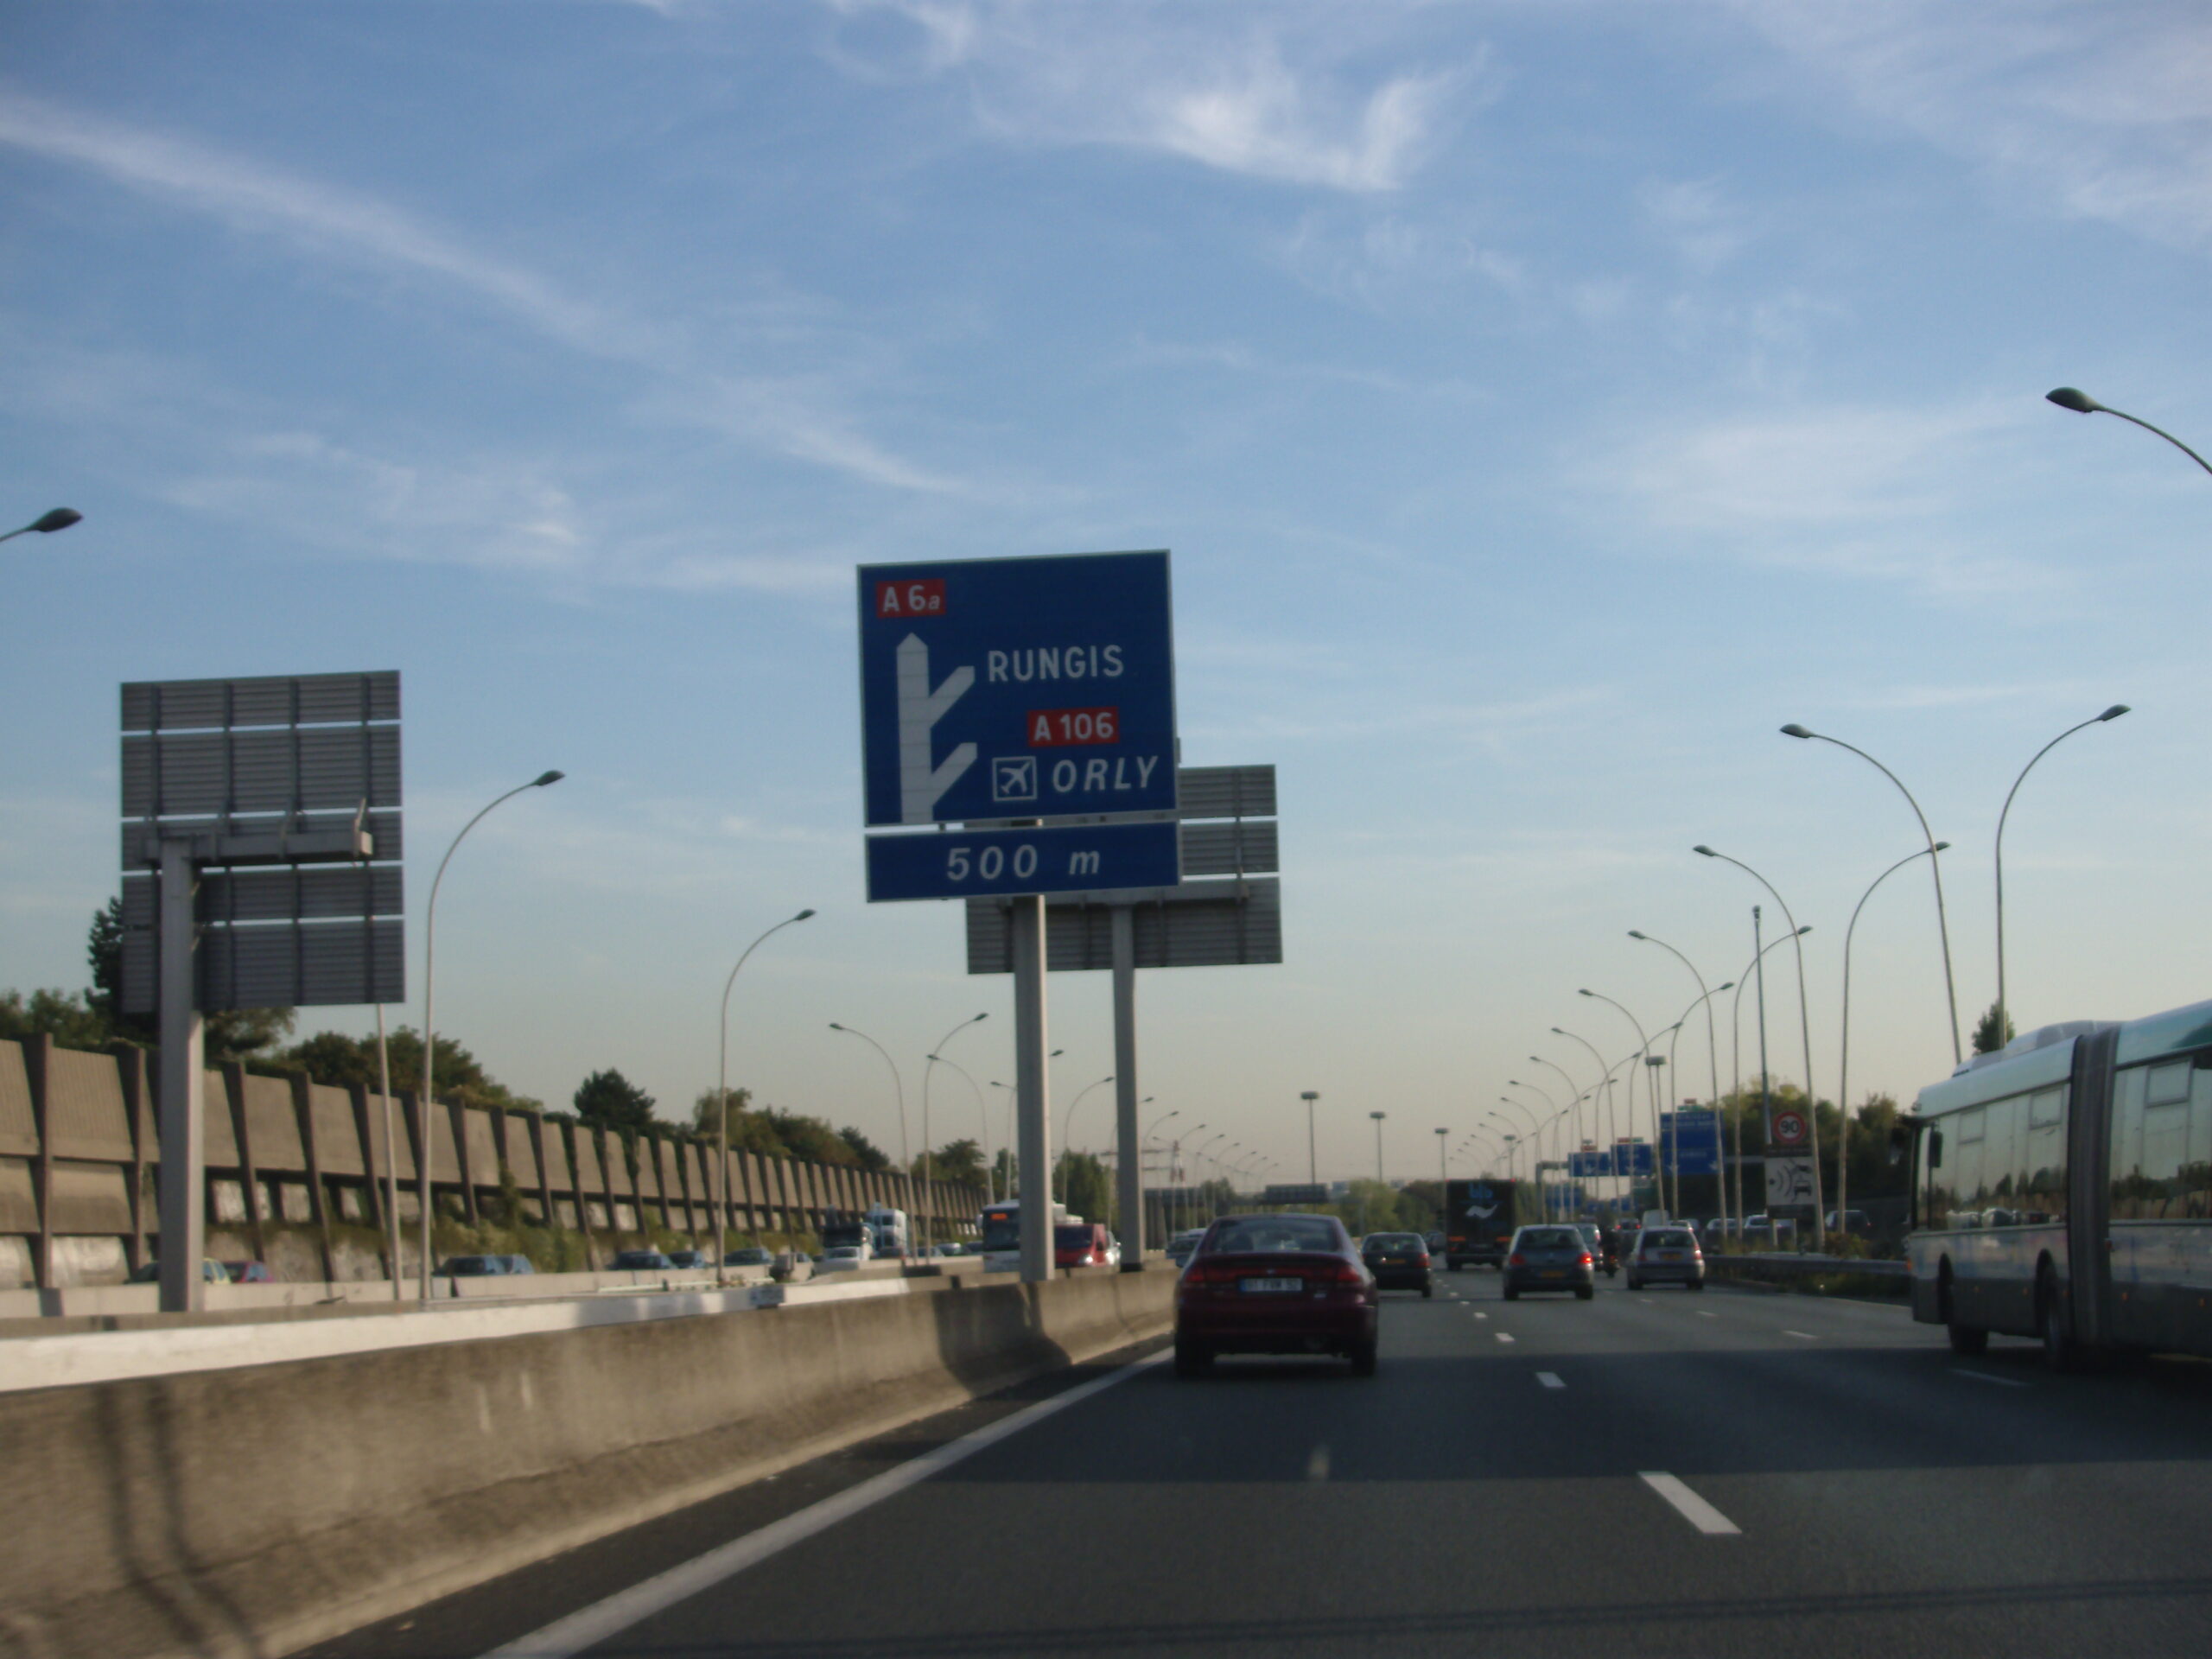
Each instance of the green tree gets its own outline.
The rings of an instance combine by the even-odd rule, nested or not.
[[[696,1129],[709,1141],[727,1132],[729,1144],[734,1147],[743,1146],[740,1121],[745,1117],[751,1096],[748,1089],[740,1088],[720,1090],[710,1089],[702,1091],[694,1102],[693,1122]],[[759,1147],[747,1147],[747,1150],[765,1150]]]
[[[929,1154],[927,1170],[930,1179],[982,1185],[985,1166],[980,1147],[975,1138],[954,1139]],[[914,1172],[918,1177],[924,1171],[923,1160],[917,1159]]]
[[[85,996],[87,1005],[107,1020],[111,1035],[145,1043],[156,1040],[157,1021],[149,1014],[127,1014],[122,1012],[123,949],[125,929],[121,896],[118,894],[93,916],[87,938],[87,958],[93,982]]]
[[[1060,1158],[1056,1188],[1069,1212],[1089,1220],[1105,1220],[1111,1208],[1111,1179],[1101,1160],[1089,1153],[1066,1153]],[[981,1185],[980,1160],[971,1178]]]
[[[1977,1055],[1996,1052],[2004,1048],[2017,1033],[2008,1012],[2002,1015],[2002,1029],[1999,1029],[2000,1016],[1998,1004],[1993,1001],[1975,1026],[1973,1039],[1973,1052]]]
[[[95,1050],[109,1042],[111,1028],[106,1016],[73,994],[56,989],[33,990],[28,999],[16,990],[0,993],[0,1038],[19,1040],[39,1035],[49,1036],[57,1046],[75,1049]]]
[[[621,1132],[627,1138],[652,1127],[654,1098],[628,1081],[619,1071],[611,1068],[589,1074],[576,1090],[572,1102],[579,1123]]]
[[[838,1129],[837,1133],[851,1149],[860,1166],[873,1173],[890,1168],[890,1161],[887,1155],[855,1128],[846,1126]]]
[[[373,1090],[378,1084],[378,1048],[373,1033],[358,1037],[325,1030],[264,1058],[270,1065],[300,1071],[316,1081],[337,1086],[358,1084]],[[440,1098],[458,1098],[466,1104],[538,1110],[538,1102],[516,1095],[490,1076],[473,1054],[454,1039],[442,1035],[436,1039],[434,1085]],[[420,1086],[423,1050],[419,1033],[404,1025],[389,1033],[386,1044],[391,1087],[395,1091]]]
[[[859,1156],[850,1144],[823,1119],[771,1106],[753,1115],[764,1122],[781,1144],[785,1156],[827,1164],[855,1165]]]

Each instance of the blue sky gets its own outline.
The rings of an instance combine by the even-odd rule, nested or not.
[[[801,904],[822,912],[755,957],[733,1005],[734,1071],[767,1099],[898,1139],[880,1062],[826,1023],[867,1030],[900,1058],[918,1122],[922,1054],[964,1014],[993,1016],[950,1048],[982,1084],[1012,1077],[1007,986],[964,976],[957,909],[862,903],[852,568],[873,561],[1172,548],[1185,760],[1281,768],[1287,960],[1279,968],[1150,974],[1141,988],[1144,1093],[1302,1173],[1304,1089],[1320,1090],[1323,1174],[1370,1169],[1379,1109],[1394,1176],[1433,1170],[1436,1126],[1472,1129],[1537,1052],[1593,1081],[1559,1024],[1625,1054],[1628,1022],[1574,994],[1586,984],[1667,1026],[1696,988],[1637,927],[1731,979],[1750,955],[1751,880],[1688,851],[1706,841],[1761,868],[1815,932],[1807,941],[1815,1074],[1835,1092],[1843,929],[1867,883],[1918,836],[1904,800],[1853,756],[1776,734],[1795,719],[1871,750],[1909,782],[1942,836],[1962,1022],[1994,994],[1990,838],[2012,775],[2050,736],[2117,700],[2136,710],[2056,750],[2023,790],[2007,831],[2008,976],[2018,1021],[2138,1015],[2203,996],[2208,476],[2145,432],[2042,402],[2065,383],[2209,445],[2212,17],[2189,3],[1066,5],[966,3],[14,4],[0,13],[0,434],[10,524],[66,502],[86,523],[1,548],[0,985],[82,984],[85,921],[114,889],[115,685],[123,679],[401,669],[414,913],[446,841],[486,799],[551,766],[569,779],[503,807],[457,857],[440,905],[439,1020],[512,1085],[561,1104],[590,1069],[619,1066],[678,1116],[712,1079],[721,982],[747,939]],[[1933,899],[1916,867],[1868,903],[1854,943],[1852,1089],[1912,1092],[1950,1065]],[[1053,982],[1057,1099],[1113,1069],[1103,978]],[[1803,1074],[1788,973],[1769,979],[1775,1071]],[[975,1125],[974,1097],[939,1071],[932,1139]],[[1103,1090],[1072,1138],[1107,1134]]]

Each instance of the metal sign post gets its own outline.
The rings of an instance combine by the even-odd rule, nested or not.
[[[403,1001],[398,674],[391,672],[131,683],[121,687],[123,1010],[157,1014],[159,1035],[159,1283],[163,1312],[194,1311],[205,1306],[204,1011]],[[249,1216],[262,1197],[245,1192]]]
[[[1053,1261],[1051,1143],[1046,1067],[1046,893],[1174,891],[1182,873],[1168,554],[1143,552],[862,567],[858,573],[865,824],[889,830],[866,840],[870,902],[988,896],[1004,907],[1001,940],[1014,981],[1023,1279],[1048,1279]],[[1135,1132],[1132,946],[1116,1042],[1123,1220],[1141,1260],[1142,1209],[1127,1198],[1141,1173]]]

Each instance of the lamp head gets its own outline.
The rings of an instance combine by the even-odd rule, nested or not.
[[[802,909],[791,919],[794,922],[803,921],[812,917],[817,913],[814,909],[810,907]]]
[[[1715,851],[1708,846],[1703,844],[1700,844],[1694,847],[1693,851],[1699,855],[1710,858],[1719,856]]]
[[[81,521],[82,515],[74,510],[64,507],[50,510],[28,526],[29,530],[41,533],[51,533],[71,526]]]
[[[2131,711],[2129,705],[2115,704],[2109,708],[2098,716],[2099,721],[2109,721]]]
[[[1784,725],[1779,728],[1782,734],[1801,740],[1808,740],[1814,737],[1815,734],[1801,724],[1794,722]]]
[[[1627,935],[1632,939],[1643,941],[1647,938],[1640,931],[1630,929]]]
[[[1724,991],[1733,988],[1734,982],[1725,982],[1715,988],[1715,995],[1720,991]]]
[[[2077,413],[2087,414],[2101,410],[2106,407],[2075,388],[2063,386],[2046,392],[2046,400],[2060,407]]]
[[[549,770],[533,780],[531,787],[545,787],[562,780],[566,774],[559,770]]]
[[[1952,844],[1947,841],[1940,841],[1934,843],[1934,849],[1937,852],[1949,849]]]
[[[1595,994],[1586,988],[1580,988],[1577,994],[1587,997],[1593,997]]]
[[[839,1022],[830,1022],[829,1028],[834,1031],[842,1032],[846,1029]]]
[[[1796,936],[1801,938],[1809,934],[1813,930],[1812,925],[1806,925],[1796,930]]]

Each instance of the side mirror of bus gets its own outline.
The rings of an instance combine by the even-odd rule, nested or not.
[[[1928,1167],[1932,1170],[1941,1167],[1942,1163],[1943,1139],[1942,1131],[1931,1129],[1928,1134]]]

